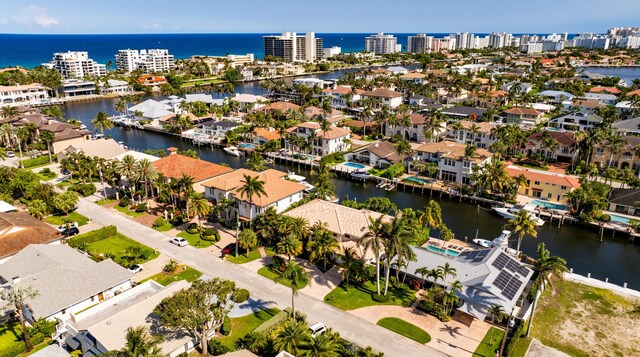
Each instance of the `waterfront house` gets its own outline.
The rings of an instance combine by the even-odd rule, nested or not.
[[[310,153],[313,155],[323,156],[339,152],[348,151],[351,147],[350,139],[351,137],[351,131],[347,128],[332,126],[326,132],[322,130],[319,123],[309,121],[287,129],[287,132],[300,138],[310,145]],[[301,143],[297,143],[287,138],[285,144],[285,148],[290,151],[299,152],[304,151]]]
[[[493,131],[496,127],[495,123],[481,122],[473,122],[465,120],[460,120],[458,125],[451,124],[447,126],[446,132],[445,134],[446,138],[465,145],[473,145],[479,148],[487,149],[492,144],[496,141],[496,137],[493,135]]]
[[[614,106],[617,102],[617,98],[615,95],[606,93],[587,93],[584,95],[585,99],[592,100],[598,100],[600,104],[605,105],[609,105]]]
[[[594,113],[597,108],[604,107],[605,105],[601,103],[598,99],[574,99],[570,106],[572,110],[577,110],[588,113]]]
[[[470,184],[474,166],[482,166],[486,163],[491,160],[492,153],[484,149],[477,149],[474,155],[471,157],[466,156],[466,145],[452,141],[444,140],[445,141],[428,143],[422,145],[417,148],[414,158],[425,162],[433,162],[437,163],[437,176],[438,180],[457,183]]]
[[[267,98],[260,96],[251,94],[241,93],[236,93],[235,96],[229,99],[231,101],[238,102],[240,111],[247,112],[254,109],[258,109],[263,107],[269,102]]]
[[[107,354],[107,352],[121,350],[127,343],[126,336],[128,328],[142,326],[146,327],[152,335],[164,337],[159,345],[163,356],[176,357],[182,353],[188,353],[194,349],[198,341],[184,332],[169,330],[163,327],[157,316],[153,312],[154,308],[166,298],[171,296],[180,290],[189,288],[190,284],[184,280],[179,280],[165,287],[153,281],[146,282],[128,291],[113,304],[109,301],[102,303],[108,305],[101,309],[90,309],[78,315],[76,320],[59,325],[59,329],[68,330],[60,339],[66,340],[69,347],[80,349],[85,356],[97,356]]]
[[[41,84],[37,83],[26,85],[0,86],[0,106],[24,106],[35,105],[45,103],[50,100],[49,89]]]
[[[4,263],[12,256],[31,244],[57,244],[61,243],[61,235],[57,230],[45,223],[24,212],[11,212],[6,210],[13,208],[15,210],[15,208],[2,201],[5,206],[10,206],[11,208],[5,208],[3,213],[0,213],[0,264]]]
[[[0,265],[0,283],[2,287],[21,286],[31,286],[39,292],[38,296],[29,300],[25,312],[25,318],[32,322],[42,318],[52,321],[69,319],[74,314],[111,298],[131,288],[131,280],[133,273],[117,264],[110,259],[96,262],[79,251],[66,245],[58,244],[31,244]]]
[[[207,161],[178,154],[176,148],[169,148],[169,155],[154,162],[153,165],[158,172],[162,174],[167,180],[178,180],[185,175],[192,178],[194,191],[201,193],[205,190],[202,183],[214,177],[233,171],[231,168],[216,164]]]
[[[376,141],[354,150],[344,156],[347,161],[354,161],[361,162],[369,166],[382,169],[385,169],[394,164],[402,162],[402,157],[398,154],[395,146],[391,142],[385,141]]]
[[[573,99],[574,95],[570,93],[562,91],[551,90],[548,90],[537,93],[536,96],[544,99],[547,103],[556,104],[564,102],[564,101]]]
[[[640,117],[633,118],[619,121],[617,121],[611,125],[612,129],[621,135],[640,136]]]
[[[548,130],[542,133],[538,132],[527,137],[527,142],[525,145],[525,151],[521,152],[527,156],[530,156],[535,153],[547,158],[548,160],[563,162],[572,162],[572,161],[577,153],[576,141],[575,141],[573,132],[565,131],[556,131]],[[545,146],[545,137],[548,137],[557,143],[557,146],[553,150]]]
[[[356,89],[350,86],[338,86],[334,88],[327,88],[322,91],[324,97],[328,97],[331,102],[332,107],[337,108],[348,108],[353,104],[358,102],[362,98],[361,94],[365,91],[358,89]]]
[[[95,82],[86,80],[78,79],[66,79],[61,81],[60,91],[58,91],[65,97],[89,96],[98,94]]]
[[[285,215],[304,219],[311,226],[318,222],[326,224],[326,229],[337,239],[340,244],[351,242],[356,242],[365,236],[369,230],[370,218],[374,220],[383,217],[384,222],[391,222],[394,217],[366,209],[356,209],[319,199],[315,199],[297,207],[285,213]]]
[[[100,86],[101,93],[106,94],[115,94],[122,95],[127,94],[132,92],[132,88],[128,82],[120,80],[112,79],[108,79],[105,83],[101,83]]]
[[[428,119],[425,115],[416,113],[408,115],[408,120],[411,123],[401,123],[404,121],[399,118],[396,120],[397,124],[387,123],[385,126],[385,135],[390,137],[395,136],[400,136],[404,139],[423,143],[431,140],[434,138],[428,138],[425,134],[425,130],[427,129]],[[436,134],[442,134],[445,130],[445,123],[442,123],[441,127]]]
[[[52,145],[52,152],[57,153],[71,145],[78,144],[91,140],[91,132],[87,130],[83,129],[76,125],[71,124],[54,120],[48,120],[46,124],[42,125],[39,129],[40,131],[44,130],[49,131],[54,134],[54,141]]]
[[[533,270],[506,253],[499,247],[488,249],[466,250],[454,256],[437,252],[424,247],[410,246],[416,258],[406,262],[407,266],[403,270],[412,278],[448,287],[455,279],[461,282],[463,288],[455,292],[463,304],[456,309],[461,312],[474,317],[481,321],[485,319],[492,307],[501,306],[504,310],[509,312],[514,311],[514,315],[518,315],[523,305],[525,290],[533,274]],[[440,280],[417,273],[418,269],[436,269],[446,264],[450,265],[458,274],[454,276],[446,275]]]
[[[154,91],[159,91],[161,86],[168,83],[165,77],[161,76],[149,75],[143,75],[138,78],[138,82],[142,85],[150,88]]]
[[[585,131],[590,129],[594,127],[602,122],[603,118],[595,114],[586,112],[577,111],[572,113],[549,120],[549,125],[558,129],[574,131]],[[614,127],[619,122],[613,124]]]
[[[531,108],[513,107],[508,109],[504,112],[506,116],[506,122],[511,124],[526,125],[533,125],[537,124],[539,120],[543,118],[543,113],[535,109]]]
[[[418,72],[412,71],[405,74],[399,76],[399,79],[417,84],[423,84],[427,76],[425,74]]]
[[[618,95],[622,93],[620,90],[614,87],[608,87],[598,86],[590,89],[589,93],[606,93],[614,95]]]
[[[257,111],[273,113],[276,112],[285,113],[290,110],[298,111],[301,107],[293,103],[287,102],[273,102],[253,110]]]
[[[144,120],[158,120],[164,118],[168,116],[175,115],[174,106],[169,104],[165,101],[158,101],[151,99],[147,99],[147,100],[137,104],[127,109],[131,113],[139,113],[138,118]]]
[[[262,145],[270,141],[275,140],[280,141],[282,137],[279,132],[275,129],[271,127],[267,128],[254,128],[253,133],[253,143],[257,145]]]
[[[226,100],[221,98],[215,99],[212,94],[196,93],[192,94],[185,94],[184,102],[185,101],[190,104],[194,103],[199,102],[205,103],[207,107],[211,107],[213,105],[222,106]]]
[[[377,88],[371,91],[365,91],[360,93],[363,98],[371,98],[375,99],[381,103],[381,105],[387,105],[388,107],[393,109],[398,107],[403,101],[403,94],[386,88]]]
[[[518,186],[518,194],[526,196],[555,202],[564,203],[568,201],[566,194],[576,189],[580,186],[579,180],[574,177],[566,175],[522,168],[511,166],[506,169],[509,176],[516,178],[523,174],[526,179],[525,185]]]
[[[483,117],[486,111],[485,109],[465,106],[454,106],[454,107],[442,109],[442,113],[448,117],[454,120],[467,119],[473,121],[477,120]]]
[[[334,109],[332,109],[330,113],[326,113],[320,108],[313,106],[305,108],[304,113],[307,118],[311,121],[319,121],[323,118],[333,124],[340,122],[346,119],[346,118],[342,111]]]
[[[640,216],[640,190],[630,188],[626,189],[620,188],[613,188],[609,197],[609,211],[615,212],[623,214],[636,216]]]
[[[289,208],[289,206],[299,201],[303,198],[303,193],[307,186],[286,179],[287,173],[273,169],[269,169],[262,172],[257,172],[246,169],[239,169],[215,177],[202,183],[202,185],[205,189],[205,197],[212,200],[217,201],[223,198],[236,200],[237,204],[231,209],[240,214],[239,218],[244,221],[249,221],[250,218],[254,218],[263,213],[270,207],[274,207],[277,212],[282,212]],[[261,196],[254,196],[251,204],[248,197],[241,195],[240,190],[244,184],[244,175],[251,176],[263,182],[263,187],[266,194]]]
[[[66,158],[70,153],[82,153],[89,157],[98,157],[106,160],[110,160],[129,151],[119,144],[113,139],[99,139],[95,140],[86,141],[70,145],[58,153],[57,153],[57,160],[60,161]]]
[[[632,169],[636,174],[640,169],[640,158],[635,154],[635,150],[640,144],[640,137],[636,136],[628,135],[621,138],[626,142],[616,151],[612,153],[608,139],[603,140],[602,142],[594,145],[593,154],[592,152],[590,163],[594,164],[601,168],[614,167],[620,170],[628,168]]]
[[[200,129],[198,131],[206,135],[210,135],[216,137],[224,137],[227,132],[238,128],[242,125],[239,123],[227,120],[223,120],[219,121],[211,121],[203,122]]]

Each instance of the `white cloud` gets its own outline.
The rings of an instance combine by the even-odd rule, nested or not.
[[[143,24],[141,27],[145,29],[157,29],[161,28],[161,25],[157,23],[153,23],[155,24]]]
[[[47,9],[43,7],[35,5],[31,5],[19,9],[16,14],[12,16],[13,21],[22,24],[30,26],[35,25],[43,27],[56,26],[60,24],[58,20],[54,17],[50,15]]]

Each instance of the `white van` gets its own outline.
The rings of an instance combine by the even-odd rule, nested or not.
[[[321,322],[318,322],[314,324],[309,326],[309,328],[311,332],[311,336],[314,338],[319,335],[323,334],[326,330],[326,326]]]

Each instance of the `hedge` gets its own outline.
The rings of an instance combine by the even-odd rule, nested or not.
[[[209,228],[205,228],[201,234],[201,239],[208,241],[216,242],[220,241],[220,235],[218,231],[213,228],[207,227]]]
[[[236,303],[242,303],[248,300],[250,296],[250,292],[246,289],[239,289],[236,294],[233,300]]]
[[[83,234],[77,236],[69,240],[68,245],[74,248],[78,247],[83,243],[90,244],[113,236],[117,234],[117,227],[112,225],[111,225]]]
[[[232,327],[231,323],[231,319],[227,316],[224,316],[222,325],[220,331],[222,335],[229,336],[231,333]]]
[[[34,159],[29,159],[21,160],[20,162],[23,168],[27,168],[42,165],[49,163],[49,159],[48,155],[44,155]],[[52,154],[52,162],[56,160],[56,156]]]
[[[12,345],[4,350],[0,351],[0,357],[14,357],[26,351],[25,343],[21,342]],[[29,339],[33,347],[45,341],[45,337],[43,333],[38,333]]]
[[[195,223],[190,223],[186,229],[187,233],[192,234],[196,234],[199,232],[199,228],[197,224]]]
[[[257,327],[254,332],[258,333],[265,334],[265,335],[286,321],[291,315],[291,308],[286,308],[279,312],[270,319],[266,321]]]
[[[165,219],[163,217],[159,217],[155,220],[154,225],[154,227],[160,227],[165,225],[166,223]]]
[[[76,184],[69,187],[69,191],[70,190],[74,191],[80,194],[84,197],[87,197],[92,195],[96,192],[96,188],[94,184],[90,183],[85,183],[87,184]]]

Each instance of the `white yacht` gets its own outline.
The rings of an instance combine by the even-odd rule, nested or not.
[[[306,178],[305,177],[300,175],[296,175],[295,172],[289,171],[288,172],[287,178],[296,182],[302,183]]]
[[[242,154],[237,147],[234,146],[224,147],[223,149],[227,154],[238,157],[242,156]]]
[[[507,230],[503,230],[500,236],[492,240],[478,239],[473,239],[474,243],[481,246],[485,248],[501,247],[505,252],[514,256],[518,256],[518,252],[514,249],[508,247],[509,239],[512,233],[511,231]]]
[[[525,210],[529,212],[533,221],[539,226],[543,226],[544,222],[535,212],[535,205],[528,204],[526,205],[516,205],[512,207],[506,208],[508,207],[493,207],[493,210],[499,215],[507,219],[511,219],[515,218],[518,213],[522,210]]]
[[[356,170],[350,173],[352,178],[360,180],[366,180],[372,177],[373,176],[369,174],[364,170]]]

